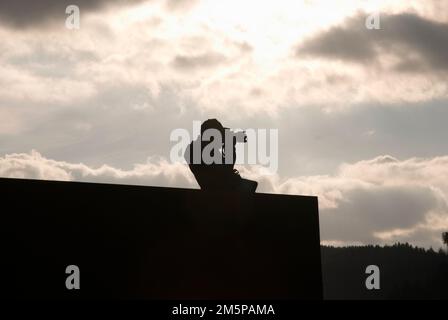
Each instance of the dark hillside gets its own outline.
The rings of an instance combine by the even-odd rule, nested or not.
[[[329,299],[448,299],[448,255],[441,251],[427,250],[406,244],[397,244],[392,246],[374,246],[344,247],[338,248],[325,246],[321,247],[324,289],[324,298]],[[380,269],[380,282],[381,286],[379,290],[366,290],[365,281],[368,276],[365,272],[367,265],[377,265]]]

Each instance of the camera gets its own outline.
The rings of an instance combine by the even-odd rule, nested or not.
[[[226,132],[226,138],[229,137],[234,141],[237,143],[246,143],[247,141],[247,136],[245,131],[234,131],[229,128],[225,128]],[[230,136],[229,134],[230,132]]]

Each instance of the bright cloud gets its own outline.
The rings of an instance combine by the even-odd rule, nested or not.
[[[389,156],[381,156],[376,158],[351,164],[343,164],[337,174],[330,176],[310,176],[285,179],[275,175],[268,174],[263,168],[253,167],[249,169],[242,167],[240,171],[242,175],[259,181],[259,192],[268,192],[311,195],[317,195],[319,199],[322,242],[327,243],[351,244],[388,243],[402,241],[410,241],[415,244],[428,247],[432,246],[436,248],[441,246],[440,235],[448,226],[448,156],[429,159],[420,159],[414,158],[402,161]],[[7,177],[73,181],[80,181],[198,188],[187,166],[180,164],[171,164],[162,159],[155,161],[149,158],[147,163],[134,165],[131,170],[124,170],[105,165],[95,168],[84,165],[48,159],[34,150],[30,153],[12,154],[0,158],[0,176]]]
[[[253,2],[228,1],[220,2],[204,0],[175,2],[169,5],[162,1],[134,2],[136,6],[104,6],[102,0],[84,15],[81,31],[65,30],[62,23],[51,28],[18,30],[11,29],[8,25],[1,30],[3,52],[1,58],[3,81],[13,87],[0,91],[0,103],[5,104],[24,102],[32,103],[65,104],[76,101],[79,105],[92,97],[99,96],[103,87],[113,84],[145,86],[154,98],[160,93],[160,88],[168,86],[175,88],[184,101],[194,101],[197,107],[204,110],[224,110],[229,108],[250,114],[262,110],[274,113],[280,108],[316,105],[329,110],[373,101],[383,103],[417,102],[446,97],[448,92],[446,79],[431,73],[402,74],[394,69],[371,69],[368,65],[358,66],[345,62],[321,59],[317,56],[296,56],[297,45],[306,45],[309,40],[321,38],[348,20],[352,22],[348,30],[362,29],[361,37],[354,37],[352,33],[347,33],[345,49],[352,51],[390,39],[389,32],[366,30],[363,21],[370,13],[379,11],[384,17],[397,12],[412,12],[428,23],[437,23],[446,28],[447,22],[434,5],[423,5],[421,1],[412,2],[368,1],[299,1]],[[378,51],[378,62],[413,65],[410,57],[402,56],[407,61],[391,61],[387,51]],[[392,29],[401,25],[390,19]],[[383,20],[383,28],[388,28],[388,20]],[[176,4],[179,9],[171,11]],[[431,40],[425,37],[424,44]]]
[[[12,178],[24,178],[46,180],[74,181],[102,182],[162,186],[171,186],[190,187],[194,186],[194,179],[182,164],[171,164],[162,159],[154,160],[148,159],[148,162],[143,164],[136,164],[132,170],[123,170],[106,165],[96,168],[92,168],[81,163],[75,164],[62,161],[58,161],[46,158],[36,151],[28,153],[14,154],[6,155],[0,159],[0,176]]]

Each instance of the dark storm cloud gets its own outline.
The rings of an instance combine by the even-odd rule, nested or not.
[[[25,28],[44,25],[60,19],[61,21],[65,21],[66,14],[65,10],[68,5],[77,5],[80,9],[81,14],[84,12],[88,12],[97,10],[109,5],[130,5],[145,1],[143,0],[38,0],[0,0],[0,24],[6,24],[15,28]]]
[[[314,56],[353,62],[358,63],[372,63],[383,53],[392,54],[399,58],[400,62],[392,68],[398,71],[403,72],[418,72],[424,70],[448,70],[448,24],[434,21],[412,14],[405,14],[389,15],[381,14],[381,30],[374,29],[370,30],[365,27],[366,16],[360,15],[348,19],[344,24],[332,28],[310,39],[299,45],[296,52],[297,56]]]

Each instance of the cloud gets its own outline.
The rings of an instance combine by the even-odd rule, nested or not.
[[[323,243],[355,244],[388,243],[407,240],[415,245],[441,247],[440,234],[448,229],[448,156],[425,159],[413,158],[401,161],[387,155],[350,164],[343,164],[335,175],[307,176],[283,179],[277,175],[267,174],[266,170],[257,166],[239,168],[242,176],[257,180],[259,184],[259,192],[263,192],[310,195],[317,195],[319,199],[321,230],[321,235]],[[185,165],[170,163],[163,159],[150,158],[146,163],[134,165],[131,169],[124,170],[105,165],[95,168],[82,164],[77,164],[45,158],[35,150],[29,153],[10,154],[0,158],[0,176],[5,177],[28,178],[50,180],[81,181],[197,188],[194,178]]]
[[[343,109],[365,103],[397,104],[403,102],[411,103],[448,97],[448,83],[445,78],[429,73],[427,64],[420,62],[420,55],[402,54],[376,57],[375,42],[391,42],[388,30],[377,31],[379,41],[364,39],[364,18],[359,21],[361,28],[355,45],[350,33],[343,42],[332,43],[329,37],[327,47],[314,47],[323,51],[326,57],[345,57],[347,50],[351,60],[338,58],[313,61],[314,55],[303,53],[304,60],[291,55],[298,39],[311,37],[328,24],[327,16],[320,16],[329,5],[323,1],[317,1],[305,6],[300,2],[294,2],[301,10],[299,19],[288,1],[283,1],[281,6],[265,3],[256,12],[247,4],[241,7],[238,16],[232,15],[237,1],[221,3],[219,8],[211,1],[175,1],[171,4],[179,10],[194,4],[191,9],[171,14],[168,1],[161,2],[149,1],[134,7],[118,6],[135,2],[112,1],[113,10],[107,10],[108,3],[101,1],[85,9],[93,13],[83,20],[81,30],[73,31],[63,28],[45,29],[37,28],[40,20],[30,19],[30,28],[23,30],[0,29],[0,71],[2,75],[0,90],[0,106],[27,105],[34,109],[37,104],[42,109],[57,104],[67,106],[71,102],[76,107],[92,102],[104,106],[102,88],[114,85],[118,88],[147,87],[152,99],[156,99],[158,90],[163,87],[170,87],[184,104],[190,103],[201,112],[227,112],[234,115],[253,116],[260,112],[273,115],[288,108],[318,107],[330,111]],[[333,25],[357,8],[354,0],[342,6],[331,4],[336,11],[340,7],[341,11],[330,19]],[[394,72],[379,73],[370,66],[382,64]],[[361,61],[370,55],[369,63],[350,63],[347,61]],[[429,14],[420,19],[435,24]],[[47,20],[58,19],[59,15],[50,14]],[[349,27],[339,26],[342,32],[350,32]],[[417,31],[429,27],[416,25]],[[385,18],[394,16],[384,11]],[[384,29],[389,24],[383,21]],[[123,99],[134,99],[123,95]]]
[[[39,1],[27,0],[17,0],[13,1],[7,0],[0,0],[0,21],[8,25],[19,29],[48,24],[57,20],[65,21],[66,15],[65,11],[67,6],[75,4],[79,7],[81,13],[86,12],[96,11],[106,6],[115,5],[129,5],[141,2],[143,0],[78,0],[74,1],[62,0],[43,0]]]
[[[200,69],[205,68],[214,67],[220,64],[222,64],[226,61],[226,57],[218,53],[210,52],[204,54],[186,56],[188,55],[177,55],[172,62],[172,65],[177,69],[183,71],[190,71],[196,69]]]
[[[193,7],[199,0],[169,0],[166,3],[167,8],[174,11],[184,11],[189,9]]]
[[[381,30],[370,30],[365,27],[366,15],[360,15],[347,19],[343,24],[335,26],[299,44],[296,52],[298,56],[307,55],[332,59],[336,59],[363,64],[382,63],[381,58],[388,55],[392,55],[390,67],[400,72],[412,72],[424,70],[437,71],[441,70],[448,71],[448,62],[446,58],[448,54],[448,24],[435,21],[409,13],[399,14],[381,14]]]
[[[79,7],[81,14],[95,12],[111,7],[126,6],[131,6],[146,2],[155,1],[153,0],[59,0],[42,0],[38,1],[28,0],[0,0],[0,23],[5,24],[10,27],[18,29],[28,29],[34,27],[39,27],[51,24],[58,21],[64,22],[67,16],[65,10],[70,5],[75,5]],[[169,12],[184,12],[189,10],[195,6],[198,0],[163,0],[165,7]]]
[[[440,197],[429,188],[403,185],[394,187],[386,186],[370,186],[366,188],[347,190],[342,193],[343,198],[337,202],[337,206],[333,208],[322,209],[322,233],[327,239],[353,243],[359,242],[364,244],[403,241],[400,233],[385,239],[379,238],[377,234],[391,233],[397,230],[414,230],[426,221],[426,217],[433,210],[445,209],[446,214],[446,205]]]
[[[409,241],[417,245],[437,248],[441,246],[440,233],[448,229],[448,156],[427,159],[413,158],[401,161],[393,157],[386,155],[372,159],[341,165],[338,171],[333,175],[300,176],[283,180],[276,176],[263,176],[255,168],[239,170],[246,176],[260,181],[260,188],[270,192],[292,194],[317,195],[319,199],[321,230],[321,236],[324,243],[345,245],[350,244],[379,244]]]
[[[162,186],[195,187],[194,177],[188,172],[188,168],[180,164],[172,164],[162,159],[157,160],[149,159],[146,163],[140,164],[136,164],[131,170],[123,170],[106,165],[95,168],[90,167],[81,163],[77,164],[62,161],[58,161],[46,158],[36,151],[32,151],[29,153],[19,153],[6,155],[0,158],[0,176],[14,178],[23,178],[47,180],[72,181],[102,182],[130,184]]]
[[[380,243],[400,241],[410,241],[418,245],[440,247],[440,233],[448,227],[448,156],[425,159],[413,158],[402,161],[390,156],[381,156],[376,158],[342,165],[336,174],[331,176],[321,176],[301,177],[289,179],[277,188],[278,192],[301,194],[315,194],[319,196],[319,202],[321,210],[321,227],[324,240],[332,242],[351,243]],[[420,234],[420,238],[411,238],[415,234]]]

